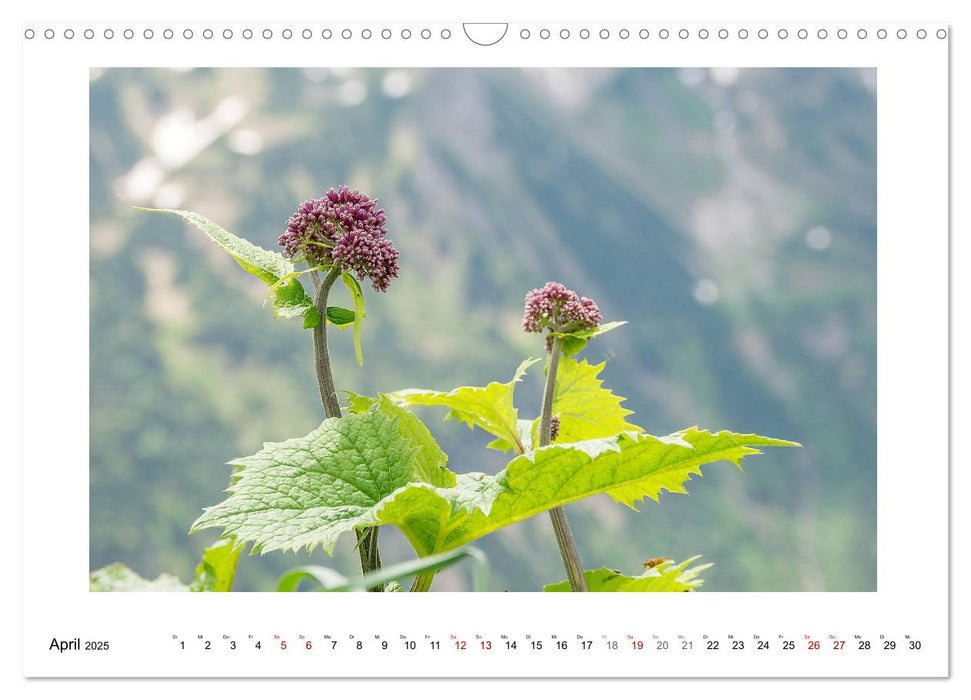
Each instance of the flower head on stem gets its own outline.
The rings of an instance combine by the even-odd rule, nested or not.
[[[534,289],[526,294],[523,324],[523,331],[528,332],[540,332],[545,329],[561,331],[574,331],[597,327],[603,319],[597,304],[589,298],[581,297],[558,282],[548,282],[544,287]]]
[[[324,197],[303,202],[287,222],[287,230],[279,237],[279,244],[291,258],[301,253],[309,260],[319,264],[334,264],[353,272],[360,278],[369,280],[376,291],[386,292],[392,280],[399,275],[399,252],[387,237],[385,210],[377,208],[377,201],[358,191],[342,186],[328,191]]]

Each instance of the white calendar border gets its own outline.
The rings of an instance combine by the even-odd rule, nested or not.
[[[711,594],[692,597],[691,608],[700,609],[716,628],[728,609],[734,614],[747,612],[753,627],[763,623],[754,621],[753,614],[770,622],[795,607],[816,625],[831,625],[836,616],[852,616],[869,631],[878,628],[890,610],[902,611],[893,631],[910,623],[915,634],[927,634],[946,640],[946,543],[914,527],[912,521],[931,522],[930,533],[947,531],[947,497],[932,491],[916,502],[907,484],[897,484],[888,469],[909,468],[910,462],[891,461],[886,468],[887,436],[911,433],[936,437],[922,458],[927,464],[947,464],[947,443],[940,433],[946,424],[947,358],[942,338],[946,335],[947,309],[940,306],[946,292],[946,178],[940,177],[946,157],[946,123],[928,122],[921,113],[920,99],[946,100],[946,78],[941,86],[938,71],[925,73],[913,56],[900,55],[912,49],[890,43],[880,46],[826,48],[821,61],[811,33],[791,61],[802,61],[809,65],[876,65],[878,69],[880,163],[887,159],[901,163],[901,170],[880,171],[879,327],[880,331],[880,567],[879,592],[875,594]],[[43,569],[47,555],[42,543],[56,541],[58,569],[84,579],[76,589],[66,589],[55,577],[32,583],[25,591],[25,671],[31,673],[31,663],[43,668],[48,655],[34,653],[37,639],[31,633],[56,621],[63,626],[76,614],[75,623],[88,631],[104,625],[127,624],[141,614],[148,624],[157,613],[157,625],[171,619],[174,606],[185,606],[193,617],[213,616],[213,624],[229,625],[231,621],[218,622],[219,612],[207,608],[227,606],[237,595],[215,605],[208,601],[204,610],[194,610],[200,597],[154,596],[149,604],[141,595],[128,602],[98,601],[116,596],[91,596],[83,592],[87,569],[87,533],[78,527],[73,533],[64,521],[87,520],[87,471],[80,477],[75,465],[53,465],[25,454],[25,509],[24,571]],[[31,73],[25,73],[25,100],[50,100],[38,119],[25,121],[25,139],[24,194],[25,212],[44,211],[44,198],[52,191],[57,192],[65,230],[87,231],[87,192],[76,192],[77,173],[70,170],[82,164],[85,179],[87,172],[87,127],[64,117],[71,109],[87,103],[86,67],[82,95],[78,91],[69,70],[61,70],[43,77],[44,91],[31,92]],[[52,402],[44,395],[43,382],[51,379],[49,368],[57,366],[62,376],[87,377],[87,356],[80,352],[75,357],[53,357],[46,353],[52,329],[41,327],[38,319],[25,315],[24,433],[27,444],[41,438],[42,420]],[[738,65],[778,65],[774,49],[737,44],[731,47],[696,44],[688,48],[667,48],[650,56],[651,65],[715,65],[728,63]],[[220,49],[215,61],[200,44],[179,47],[180,62],[185,65],[226,65],[238,60],[241,65],[306,65],[307,61],[294,61],[302,49],[274,46],[272,59],[254,62],[254,47]],[[64,309],[69,331],[77,338],[87,338],[87,298],[82,294],[66,301],[55,297],[54,287],[31,291],[31,304]],[[530,594],[478,595],[475,606],[486,611],[491,605],[507,606],[511,595],[522,612],[551,616],[543,625],[553,625],[562,603],[543,603],[547,597]],[[59,436],[59,443],[87,448],[87,425],[80,418],[86,415],[87,391],[85,384],[64,406],[63,414],[73,416],[78,422]],[[521,56],[503,47],[502,53],[482,54],[480,47],[459,47],[451,65],[476,65],[486,59],[489,65],[526,65]],[[47,501],[44,512],[64,512],[63,518],[31,518],[34,488],[52,481],[52,471],[66,488]],[[888,387],[884,380],[889,365],[907,366],[915,352],[926,359],[926,371],[921,378],[907,378]],[[887,235],[904,235],[909,231],[937,231],[939,239],[917,250],[885,246]],[[549,44],[538,59],[541,65],[578,65],[574,46]],[[918,601],[909,594],[907,577],[898,575],[899,562],[913,562],[913,552],[920,552],[922,593]],[[892,270],[906,263],[914,279],[927,284],[925,304],[914,308],[913,289],[896,282]],[[32,187],[38,180],[44,149],[68,161],[68,167],[53,176],[47,168],[43,193]],[[365,56],[355,61],[355,49],[343,53],[345,65],[390,65],[371,45]],[[405,59],[413,65],[443,65],[441,50],[430,51],[419,47]],[[86,55],[90,65],[110,65],[118,61],[118,49],[96,46]],[[619,50],[610,47],[583,63],[636,65]],[[86,290],[88,268],[79,265],[56,289]],[[171,49],[139,48],[139,65],[151,65],[155,59],[171,65]],[[910,315],[937,343],[925,348],[920,342],[920,331],[902,332],[900,321]],[[286,616],[287,598],[263,594],[238,594],[245,597],[247,606],[266,598]],[[905,191],[914,201],[925,202],[930,212],[895,211]],[[899,134],[912,134],[916,127],[932,130],[920,144],[899,141]],[[947,655],[934,654],[935,666],[924,671],[940,675]],[[612,605],[600,595],[576,607]],[[36,58],[25,45],[25,69],[36,67]],[[908,402],[886,402],[887,393],[908,396]],[[56,48],[44,47],[44,61],[56,60]],[[900,403],[918,404],[925,407],[916,416]],[[786,26],[816,29],[823,23],[790,23]],[[922,173],[917,183],[907,181],[906,171]],[[143,672],[138,659],[131,659],[130,672]],[[85,245],[76,258],[86,259],[86,238],[77,240]],[[84,513],[78,513],[78,493],[83,493]],[[408,602],[417,615],[424,601]],[[848,23],[877,29],[877,23]],[[570,675],[562,669],[551,669],[553,675]],[[654,610],[652,625],[663,624]],[[395,58],[401,58],[401,45],[395,46]],[[133,63],[126,48],[124,65]],[[713,675],[734,675],[729,668]],[[63,177],[67,184],[58,186],[57,176]],[[250,23],[259,26],[283,26],[278,24]],[[894,29],[905,25],[883,23]],[[44,551],[44,562],[34,556]],[[71,664],[60,667],[71,674]],[[665,608],[680,608],[676,601]],[[258,625],[258,612],[250,620]],[[342,608],[352,607],[341,598]],[[437,596],[424,597],[434,603]],[[77,50],[65,47],[66,54]]]

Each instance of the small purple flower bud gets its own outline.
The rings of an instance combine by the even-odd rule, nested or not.
[[[354,231],[341,238],[332,251],[332,259],[344,268],[353,270],[358,276],[370,279],[375,290],[385,292],[390,284],[392,278],[398,276],[399,269],[398,262],[399,252],[388,239],[378,239],[369,233]]]
[[[531,290],[526,296],[523,323],[524,332],[540,332],[546,328],[567,332],[596,327],[600,324],[602,317],[596,302],[585,297],[580,298],[576,293],[557,282],[548,282],[544,287]]]
[[[337,189],[331,189],[321,198],[303,202],[287,223],[287,231],[279,237],[279,244],[290,258],[302,251],[312,263],[334,263],[352,271],[360,278],[369,279],[375,290],[384,292],[399,272],[398,258],[399,252],[387,237],[385,210],[376,208],[377,202],[361,192],[342,186]]]
[[[560,425],[560,421],[559,416],[553,416],[551,419],[551,430],[550,443],[554,442],[557,438],[559,433]]]

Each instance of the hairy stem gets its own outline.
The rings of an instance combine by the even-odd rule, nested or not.
[[[538,441],[538,447],[549,445],[552,437],[552,410],[555,393],[555,384],[561,352],[562,339],[554,336],[549,359],[541,413]]]
[[[411,592],[427,592],[430,588],[436,572],[432,571],[418,574],[414,580],[410,589]]]
[[[381,561],[378,546],[378,538],[379,528],[375,526],[358,529],[358,547],[362,570],[365,575],[372,571],[375,571],[381,568]],[[380,585],[367,589],[372,592],[383,592],[383,586]]]
[[[321,316],[321,321],[313,330],[313,342],[317,383],[326,418],[340,417],[341,413],[336,393],[330,362],[327,340],[327,301],[330,289],[340,275],[340,270],[338,266],[334,265],[320,284],[316,284],[316,274],[314,278],[316,290],[315,297],[315,304]]]
[[[571,589],[575,592],[583,592],[587,591],[582,565],[563,506],[558,506],[550,509],[549,513]]]
[[[564,508],[557,506],[549,510],[550,516],[571,590],[582,592],[587,591],[583,569],[572,533],[569,526]],[[562,340],[554,336],[549,360],[540,421],[538,447],[549,445],[551,441],[552,419],[552,409],[555,391],[555,384],[562,344]]]
[[[310,272],[315,290],[315,305],[321,316],[321,321],[313,330],[313,343],[316,375],[319,392],[326,418],[334,418],[342,416],[337,396],[330,361],[327,340],[327,303],[329,292],[341,272],[337,265],[333,265],[322,281],[316,271]],[[359,530],[358,545],[362,571],[365,575],[382,567],[378,547],[378,527],[369,527]],[[380,592],[383,588],[379,586],[368,590]]]

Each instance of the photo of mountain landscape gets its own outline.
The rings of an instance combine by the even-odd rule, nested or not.
[[[232,460],[317,427],[323,419],[307,330],[262,308],[267,289],[177,218],[148,215],[135,207],[192,210],[272,251],[297,205],[344,183],[377,197],[400,255],[401,271],[389,295],[368,292],[363,367],[357,364],[350,330],[330,332],[337,388],[369,396],[409,386],[443,390],[512,377],[522,359],[542,353],[542,343],[522,332],[524,292],[559,278],[596,300],[605,320],[630,324],[591,343],[584,356],[591,363],[608,362],[601,376],[647,432],[661,436],[691,425],[785,437],[804,445],[746,461],[743,475],[728,464],[709,466],[686,495],[669,493],[633,512],[600,495],[567,506],[584,565],[633,571],[658,558],[704,557],[704,591],[875,591],[877,583],[876,72],[868,69],[312,69],[109,69],[92,71],[90,91],[90,569],[122,561],[148,580],[168,571],[186,580],[218,532],[188,534],[189,525],[224,496]],[[537,590],[564,577],[548,521],[535,517],[480,539],[492,590]],[[352,574],[359,559],[350,536],[342,538],[332,559],[320,551],[242,558],[234,590],[272,590],[282,571],[311,562]],[[417,409],[457,471],[497,473],[508,460],[483,448],[490,438],[430,408]],[[543,385],[539,366],[516,389],[517,402],[538,415]],[[472,571],[459,565],[439,573],[433,590],[470,590]],[[412,557],[405,539],[386,526],[381,533],[385,563]],[[353,307],[346,289],[334,301]]]

